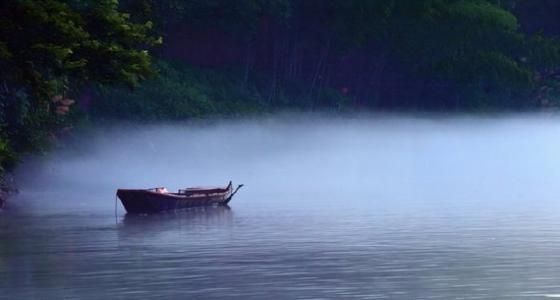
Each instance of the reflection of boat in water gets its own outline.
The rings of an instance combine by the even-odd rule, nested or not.
[[[226,187],[198,187],[181,189],[176,193],[170,193],[164,188],[140,189],[121,189],[117,190],[117,195],[128,213],[139,214],[157,213],[163,211],[184,209],[194,207],[227,205],[235,194],[243,185],[238,185],[234,191],[231,180]]]
[[[195,225],[218,225],[231,224],[233,214],[231,208],[226,205],[212,207],[195,207],[174,212],[174,211],[157,214],[142,215],[134,214],[126,214],[122,220],[122,225],[130,232],[139,232],[143,234],[152,231],[160,232],[163,229],[168,229],[175,230],[182,227],[187,227]]]

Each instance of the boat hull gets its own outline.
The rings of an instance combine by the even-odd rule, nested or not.
[[[128,213],[137,214],[149,214],[172,210],[179,210],[194,207],[227,205],[232,196],[231,190],[225,193],[209,195],[186,196],[175,194],[165,194],[154,192],[147,190],[133,190],[119,189],[117,192],[117,196],[121,201],[124,207]]]

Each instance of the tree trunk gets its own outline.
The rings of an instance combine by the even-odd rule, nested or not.
[[[321,53],[317,63],[316,70],[313,77],[309,93],[309,96],[312,100],[313,96],[313,93],[318,80],[321,80],[322,73],[325,66],[324,66],[328,56],[330,47],[330,40],[327,40],[327,45]]]

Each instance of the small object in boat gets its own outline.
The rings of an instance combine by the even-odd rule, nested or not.
[[[169,193],[167,189],[164,187],[158,187],[154,189],[156,190],[155,191],[158,193]]]
[[[142,214],[155,213],[168,210],[175,210],[201,206],[227,205],[235,194],[243,185],[239,184],[234,190],[231,180],[228,185],[224,187],[195,187],[180,189],[175,193],[170,192],[164,187],[160,187],[149,189],[117,189],[117,196],[121,201],[124,207],[128,213]]]

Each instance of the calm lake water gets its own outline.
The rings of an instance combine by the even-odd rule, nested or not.
[[[21,193],[11,201],[9,209],[0,212],[0,299],[143,299],[147,298],[216,299],[533,299],[560,298],[560,117],[548,114],[485,117],[391,116],[330,117],[322,115],[281,116],[265,119],[184,124],[110,126],[69,141],[67,146],[42,157],[30,158],[17,172]],[[116,188],[165,186],[175,189],[193,185],[224,184],[229,180],[246,185],[231,202],[231,208],[210,208],[148,216],[127,216],[120,203],[115,217],[115,192]]]

